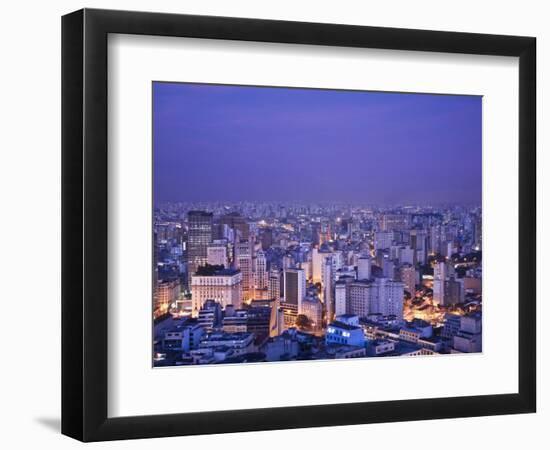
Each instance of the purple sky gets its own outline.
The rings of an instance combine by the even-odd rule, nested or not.
[[[153,87],[154,174],[155,201],[277,201],[332,201],[371,204],[416,204],[456,203],[481,204],[481,97],[256,87],[169,83],[154,82]]]

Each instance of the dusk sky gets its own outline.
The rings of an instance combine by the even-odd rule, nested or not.
[[[482,97],[277,88],[168,83],[153,83],[154,183],[155,201],[253,201],[342,202],[383,205],[404,204],[481,204],[481,131]]]

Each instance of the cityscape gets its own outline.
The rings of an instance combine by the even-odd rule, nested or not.
[[[154,157],[152,351],[153,367],[461,354],[482,352],[481,98],[477,97],[173,83],[153,83],[153,152]]]

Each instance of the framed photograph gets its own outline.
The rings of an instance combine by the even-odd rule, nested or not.
[[[536,39],[525,37],[232,18],[84,9],[62,17],[62,242],[62,433],[83,441],[93,441],[535,412],[536,186]]]

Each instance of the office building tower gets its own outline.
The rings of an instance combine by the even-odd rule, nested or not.
[[[323,301],[325,313],[325,320],[327,324],[333,320],[335,307],[334,304],[334,277],[333,258],[326,258],[324,266],[322,283],[323,293]]]
[[[305,296],[306,288],[306,283],[304,271],[301,269],[286,269],[284,272],[284,303],[296,305],[299,312],[300,310],[301,302]]]
[[[265,228],[262,230],[261,237],[261,242],[262,250],[266,250],[270,248],[273,244],[273,229],[271,228]]]
[[[188,273],[188,281],[193,276],[199,267],[207,264],[207,246],[212,242],[213,226],[213,217],[212,213],[201,211],[188,211],[188,234],[187,251]]]
[[[269,278],[268,295],[270,299],[274,299],[277,303],[283,295],[282,286],[282,274],[281,270],[276,267],[272,267],[269,273]]]
[[[227,226],[235,231],[235,241],[248,240],[250,236],[250,230],[248,222],[244,217],[237,213],[231,213],[225,215],[221,217],[219,221],[221,226]]]
[[[434,267],[433,288],[433,300],[434,304],[439,305],[445,305],[445,291],[446,269],[446,262],[436,262]]]
[[[463,284],[463,280],[451,277],[445,281],[444,286],[444,305],[450,305],[464,303],[465,299],[465,294]]]
[[[254,296],[254,279],[253,256],[253,252],[251,242],[248,240],[242,240],[235,245],[235,267],[240,270],[242,274],[242,302],[248,303]]]
[[[268,276],[266,255],[263,251],[259,251],[256,255],[255,260],[255,274],[254,272],[255,280],[255,288],[258,290],[262,290],[268,288]]]

